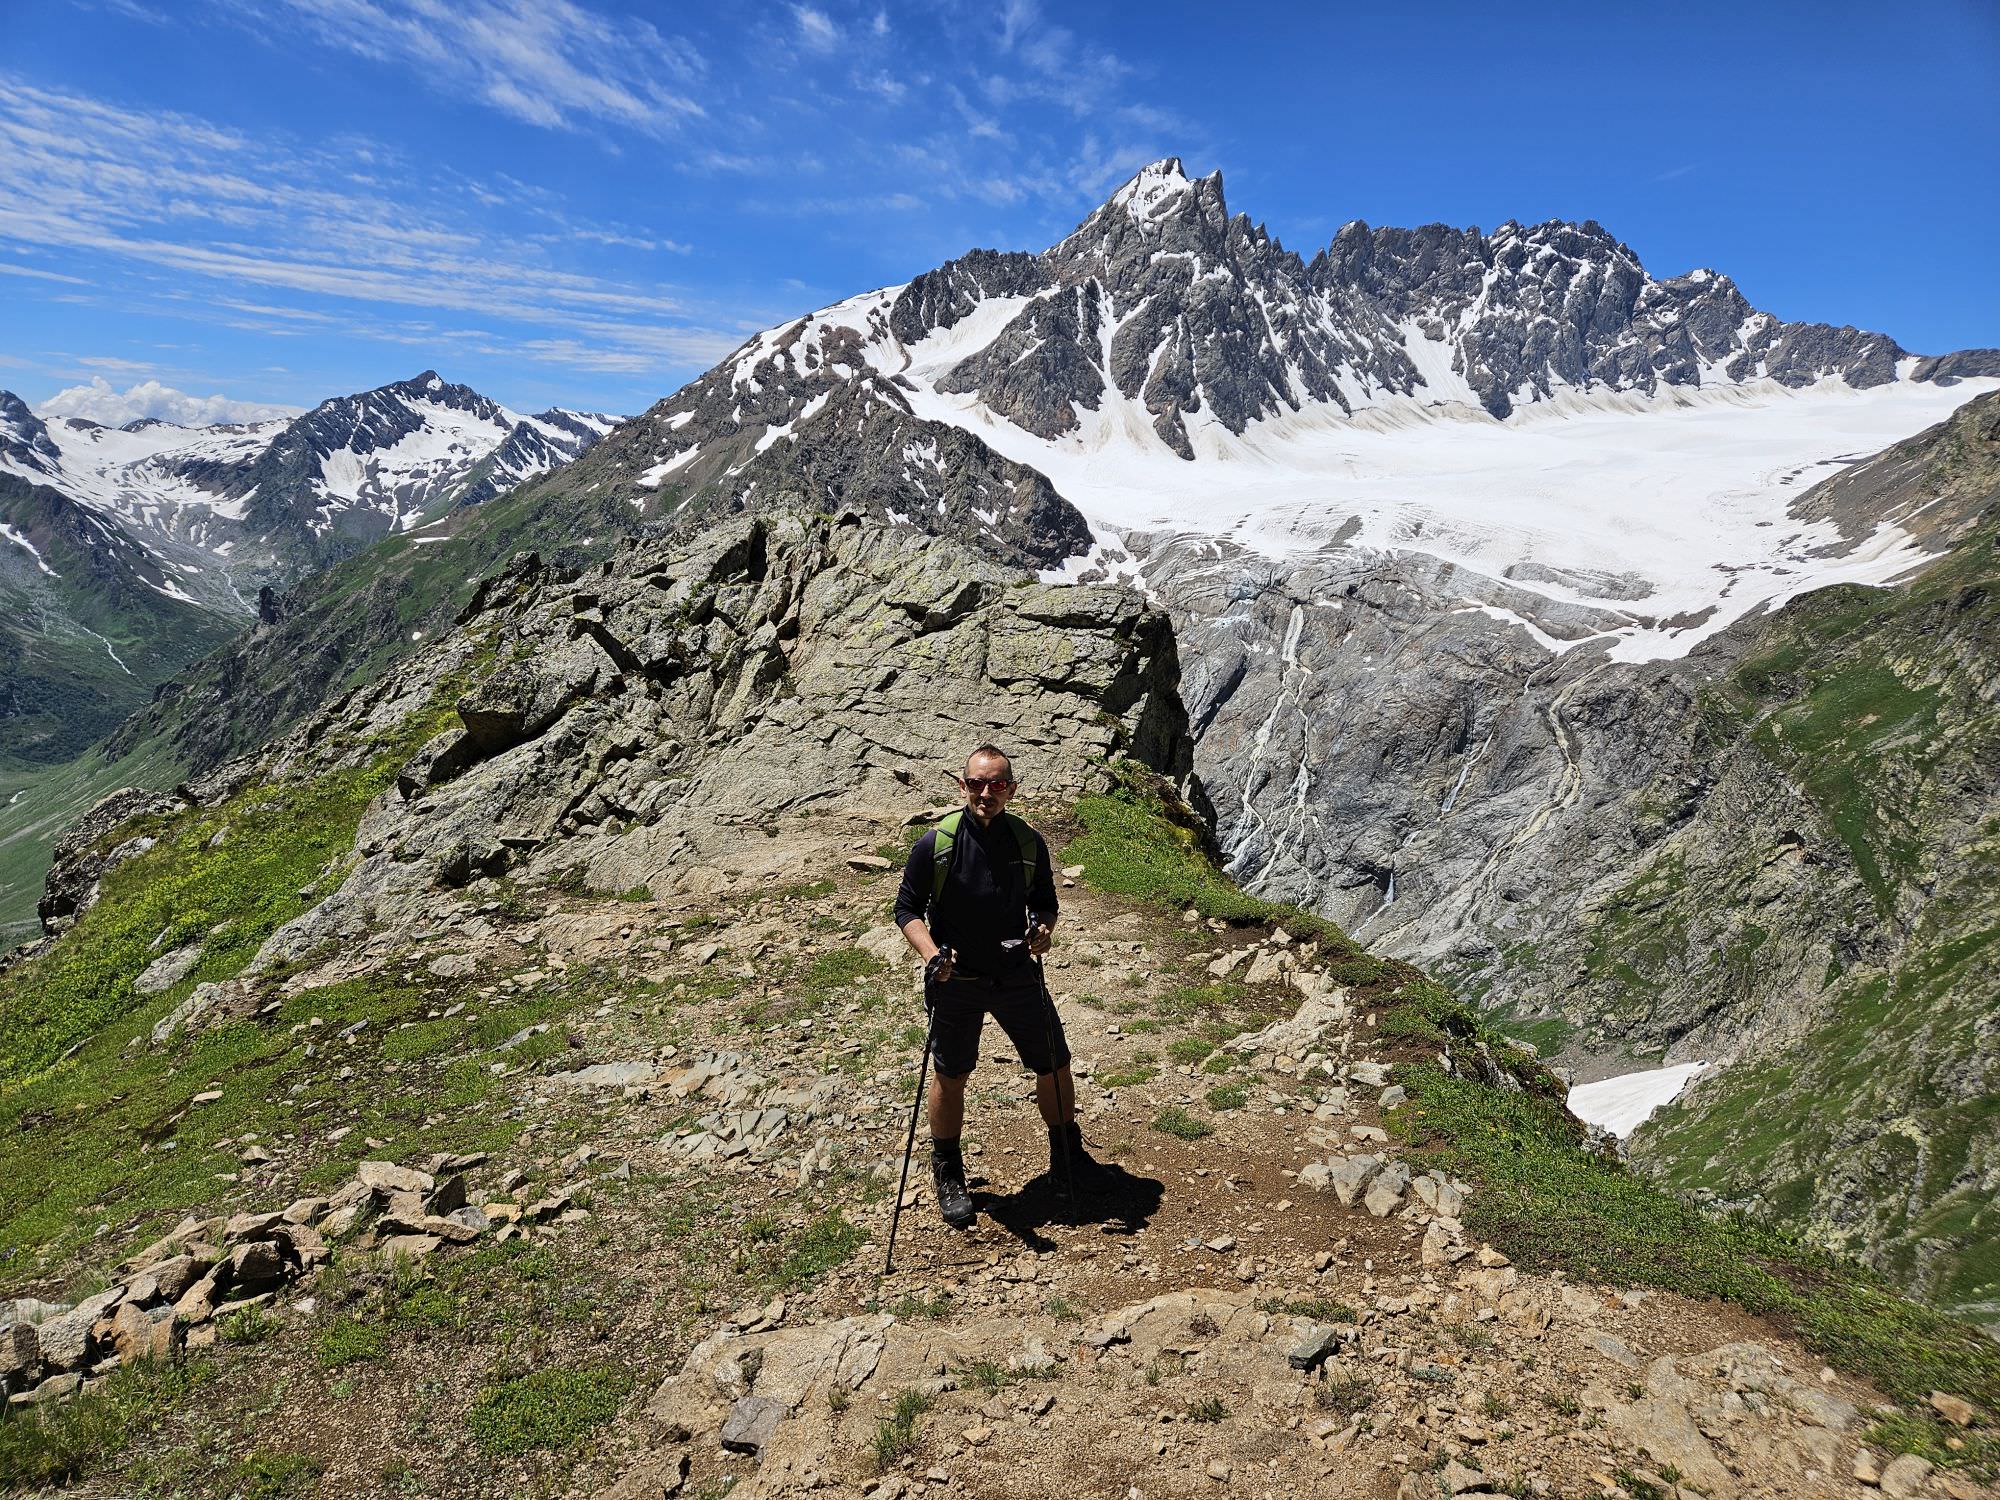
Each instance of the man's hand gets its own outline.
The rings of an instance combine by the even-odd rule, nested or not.
[[[949,981],[953,976],[955,965],[955,954],[951,948],[945,947],[937,950],[926,963],[924,973],[927,986],[933,984],[941,984]]]
[[[1049,952],[1052,941],[1052,928],[1046,924],[1037,921],[1030,928],[1028,938],[1028,947],[1030,954],[1039,957]]]

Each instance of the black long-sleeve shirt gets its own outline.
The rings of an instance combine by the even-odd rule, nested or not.
[[[968,810],[961,818],[949,854],[950,863],[944,888],[932,909],[936,830],[927,831],[914,845],[906,865],[896,903],[895,922],[899,928],[916,918],[924,918],[936,944],[954,949],[959,971],[976,976],[1001,977],[1005,969],[1001,943],[1026,937],[1028,911],[1052,923],[1059,910],[1048,848],[1040,834],[1030,829],[1035,855],[1032,871],[1023,871],[1022,849],[1012,829],[1002,826],[1004,813],[983,829]]]

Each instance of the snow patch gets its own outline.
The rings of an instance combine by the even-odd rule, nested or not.
[[[1566,1107],[1578,1118],[1621,1138],[1628,1136],[1657,1110],[1675,1099],[1692,1080],[1711,1066],[1703,1061],[1626,1074],[1570,1089]]]

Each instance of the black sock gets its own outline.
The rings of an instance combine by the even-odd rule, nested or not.
[[[956,1159],[960,1154],[961,1148],[960,1138],[944,1138],[932,1136],[932,1146],[934,1156],[948,1156]]]

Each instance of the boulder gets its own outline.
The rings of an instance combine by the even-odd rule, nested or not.
[[[122,1366],[144,1361],[173,1359],[180,1353],[183,1331],[179,1320],[171,1309],[146,1310],[128,1301],[119,1306],[113,1320],[110,1340]]]
[[[174,950],[154,960],[133,980],[133,988],[137,993],[149,995],[161,993],[186,977],[200,961],[204,951],[203,945],[197,942]]]
[[[1342,1207],[1351,1207],[1382,1166],[1382,1158],[1369,1154],[1360,1154],[1352,1156],[1330,1159],[1327,1164],[1330,1176],[1330,1185]]]
[[[1391,1162],[1382,1168],[1370,1183],[1363,1200],[1364,1208],[1374,1217],[1381,1218],[1396,1210],[1402,1203],[1411,1178],[1407,1166],[1401,1162]]]
[[[1902,1454],[1890,1461],[1883,1469],[1880,1480],[1880,1491],[1891,1500],[1913,1500],[1924,1493],[1934,1466],[1927,1460],[1915,1454]]]
[[[1288,1350],[1287,1361],[1292,1368],[1300,1370],[1315,1370],[1337,1349],[1343,1338],[1344,1331],[1340,1325],[1328,1324],[1313,1324],[1301,1331]]]
[[[598,1493],[594,1500],[667,1500],[681,1493],[690,1468],[689,1454],[683,1452],[675,1454],[647,1454],[634,1463],[614,1484]]]
[[[40,1345],[36,1327],[26,1322],[13,1322],[0,1329],[0,1393],[11,1394],[25,1386],[29,1374],[40,1362]]]
[[[423,1207],[429,1214],[441,1216],[449,1215],[466,1206],[469,1200],[463,1174],[454,1174],[439,1183],[424,1201]]]
[[[287,1280],[290,1269],[285,1256],[272,1241],[256,1240],[238,1245],[217,1269],[227,1275],[217,1275],[217,1281],[235,1296],[247,1296],[275,1289]]]
[[[186,1253],[158,1262],[134,1277],[128,1288],[128,1300],[137,1303],[175,1302],[208,1269],[209,1261]]]
[[[213,1316],[222,1293],[217,1274],[218,1267],[191,1284],[174,1305],[174,1313],[185,1324],[190,1325],[204,1323]]]
[[[57,1373],[82,1369],[93,1362],[97,1344],[94,1326],[124,1299],[125,1287],[119,1286],[88,1298],[68,1311],[44,1320],[37,1332],[44,1367]]]
[[[362,1161],[356,1166],[356,1180],[364,1186],[380,1193],[404,1192],[421,1194],[430,1192],[435,1185],[433,1178],[426,1173],[385,1161]]]

